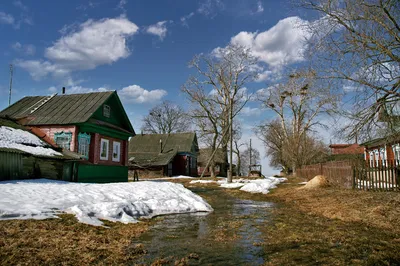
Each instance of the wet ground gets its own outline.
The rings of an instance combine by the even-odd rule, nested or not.
[[[150,230],[134,241],[133,245],[142,244],[146,254],[132,264],[149,264],[158,260],[164,263],[173,265],[178,260],[184,258],[186,264],[193,265],[262,265],[264,261],[264,254],[262,246],[262,234],[260,230],[271,222],[270,211],[275,205],[269,202],[237,198],[224,192],[221,188],[212,187],[202,188],[192,188],[192,191],[206,199],[215,210],[211,213],[205,213],[170,215],[156,218],[156,222]]]

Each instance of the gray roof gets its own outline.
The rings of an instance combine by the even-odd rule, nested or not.
[[[8,117],[14,119],[29,118],[25,125],[37,125],[60,124],[73,124],[86,122],[93,114],[115,91],[108,91],[106,92],[101,92],[81,94],[60,95],[48,96],[32,96],[23,98],[7,108],[0,112],[0,117]],[[33,120],[29,121],[30,116]]]
[[[199,150],[199,155],[197,159],[198,165],[203,166],[205,166],[210,158],[212,154],[212,152],[211,148],[203,148]],[[214,162],[217,164],[221,164],[225,162],[224,158],[224,154],[222,149],[220,148],[218,148],[215,153],[214,156]]]
[[[159,166],[167,165],[174,158],[177,153],[193,153],[192,148],[193,144],[197,154],[198,148],[197,138],[195,133],[172,133],[170,134],[140,134],[131,138],[129,142],[129,161],[131,165],[140,167]],[[161,151],[161,147],[160,140],[162,140],[162,153]]]
[[[131,138],[129,142],[129,153],[160,153],[161,149],[160,140],[162,140],[162,146],[163,152],[167,152],[171,150],[176,150],[176,152],[191,152],[193,143],[194,143],[196,149],[198,150],[197,138],[195,133],[173,133],[169,134],[139,134]]]
[[[131,165],[140,167],[159,166],[164,166],[171,162],[177,153],[176,150],[172,150],[166,153],[130,153],[129,157],[129,161]]]

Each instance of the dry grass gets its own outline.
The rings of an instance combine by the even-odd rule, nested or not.
[[[148,229],[150,221],[146,221],[135,224],[105,223],[111,228],[96,227],[79,223],[72,215],[60,215],[61,219],[39,220],[18,220],[0,221],[0,265],[7,265],[15,264],[22,265],[69,265],[106,264],[121,264],[126,263],[133,258],[143,255],[146,252],[142,246],[138,245],[131,245],[132,239],[137,237]]]
[[[371,192],[337,188],[333,187],[329,187],[306,190],[298,189],[299,185],[296,185],[299,180],[288,180],[294,183],[291,185],[283,185],[266,196],[271,200],[289,203],[302,211],[310,214],[322,216],[331,219],[337,219],[347,222],[361,222],[367,225],[378,227],[384,229],[400,232],[400,192]]]

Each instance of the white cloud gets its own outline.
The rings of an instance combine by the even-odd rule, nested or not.
[[[22,1],[17,0],[12,2],[14,3],[13,4],[17,7],[23,10],[24,11],[28,11],[28,7],[21,2]]]
[[[35,46],[31,44],[23,45],[21,43],[17,42],[16,43],[12,45],[12,47],[15,51],[28,55],[34,55],[36,51],[36,50]]]
[[[66,87],[66,94],[78,94],[96,92],[102,92],[109,91],[109,89],[107,88],[101,87],[96,89],[83,87],[81,86],[68,86],[70,87]],[[61,88],[57,88],[54,86],[52,86],[48,88],[48,91],[52,93],[59,92],[59,94],[60,94],[62,90]]]
[[[261,1],[258,1],[257,4],[257,9],[256,13],[262,13],[264,10],[263,5]]]
[[[156,102],[163,98],[163,97],[167,95],[167,91],[160,89],[152,90],[148,90],[144,89],[137,85],[130,85],[130,86],[122,88],[118,93],[122,100],[129,102],[141,103]]]
[[[46,49],[45,53],[45,57],[54,62],[70,70],[91,69],[104,64],[110,64],[122,58],[126,58],[131,54],[126,44],[126,38],[136,33],[138,29],[136,25],[125,18],[116,18],[114,19],[104,19],[97,21],[89,20],[80,26],[80,31],[71,33],[57,40],[54,45]]]
[[[198,8],[197,11],[200,14],[205,15],[203,16],[214,18],[217,14],[218,10],[226,8],[225,7],[225,6],[221,0],[205,0],[200,3]]]
[[[289,17],[279,21],[276,25],[266,31],[258,33],[259,32],[246,32],[244,31],[239,33],[231,39],[231,43],[244,46],[250,49],[253,55],[257,57],[260,61],[264,62],[273,67],[277,67],[303,61],[305,56],[303,56],[306,46],[306,39],[312,35],[301,26],[309,22],[297,17]]]
[[[138,27],[134,23],[123,17],[117,18],[109,18],[96,21],[89,20],[79,26],[78,30],[74,30],[56,41],[53,46],[46,48],[45,56],[49,61],[39,60],[31,60],[29,61],[17,60],[17,65],[27,70],[34,79],[40,79],[50,74],[54,76],[66,75],[73,71],[93,69],[100,65],[111,64],[130,55],[130,51],[126,44],[127,38],[133,35],[138,31]]]
[[[151,25],[146,28],[146,32],[150,34],[158,36],[161,39],[159,40],[163,40],[165,37],[167,33],[167,27],[166,25],[167,21],[160,21],[153,25]]]
[[[119,9],[123,11],[124,12],[126,12],[125,5],[127,4],[127,0],[120,0],[117,6],[117,9]]]
[[[192,18],[194,16],[194,12],[192,12],[180,18],[180,20],[183,26],[188,27],[189,27],[188,22],[188,20]]]
[[[15,21],[14,17],[11,15],[0,11],[0,23],[4,24],[8,24],[13,25]]]
[[[259,116],[261,113],[261,109],[259,108],[255,108],[247,107],[248,106],[244,107],[243,108],[240,113],[241,115],[246,116]]]

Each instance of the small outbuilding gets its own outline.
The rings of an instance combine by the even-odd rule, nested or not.
[[[210,148],[203,148],[199,150],[198,168],[197,166],[199,176],[204,172],[204,176],[210,176],[211,174],[211,165],[210,165],[206,168],[208,162],[212,155],[212,149]],[[229,167],[225,162],[225,158],[227,158],[227,153],[223,153],[223,149],[219,148],[215,151],[215,153],[213,158],[214,166],[214,171],[216,175],[222,176],[226,176],[227,172],[227,168]]]
[[[198,146],[197,137],[195,133],[173,133],[169,134],[140,134],[131,138],[129,142],[129,170],[131,174],[135,171],[137,171],[140,177],[157,177],[181,175],[193,176],[197,176],[197,157],[199,149]]]
[[[65,153],[53,143],[47,139],[40,136],[46,136],[37,130],[22,126],[12,120],[0,118],[0,181],[9,180],[29,179],[38,178],[44,178],[70,181],[72,176],[72,166],[75,162],[80,160],[80,155],[71,152]]]

